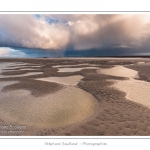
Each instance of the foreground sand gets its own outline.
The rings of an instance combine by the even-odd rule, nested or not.
[[[39,98],[45,96],[52,91],[54,92],[59,90],[63,87],[60,87],[56,84],[50,82],[38,81],[33,80],[38,78],[53,77],[55,76],[60,77],[65,77],[73,75],[80,75],[84,77],[78,84],[77,87],[80,88],[94,96],[98,102],[98,109],[95,110],[94,114],[86,119],[77,122],[66,126],[64,125],[57,127],[36,127],[36,125],[28,126],[24,133],[17,135],[150,135],[150,109],[145,106],[127,99],[125,93],[111,87],[114,83],[110,80],[121,80],[125,81],[127,77],[119,77],[101,74],[97,73],[96,69],[85,69],[80,71],[74,72],[58,72],[58,68],[54,68],[51,66],[64,65],[72,65],[84,63],[78,66],[79,68],[84,67],[83,66],[88,67],[87,63],[94,64],[102,68],[110,68],[114,65],[124,65],[125,67],[133,69],[139,72],[139,80],[150,81],[150,73],[148,64],[145,65],[137,62],[150,61],[148,60],[137,60],[133,59],[129,60],[117,60],[113,61],[109,60],[78,60],[74,59],[68,60],[62,59],[64,60],[54,59],[51,60],[47,59],[27,59],[9,60],[4,59],[0,62],[20,62],[31,63],[24,66],[20,66],[21,69],[26,67],[36,69],[34,68],[38,68],[37,70],[32,72],[43,72],[43,74],[36,75],[23,77],[18,77],[6,78],[0,79],[0,81],[21,81],[15,85],[5,86],[3,91],[8,93],[15,90],[27,90],[31,91],[32,95]],[[13,71],[6,70],[8,71],[3,74],[6,75],[17,75],[27,73],[32,70],[19,70],[19,67]],[[5,120],[5,122],[1,117],[0,125],[8,125],[12,123]],[[41,66],[39,69],[36,65]],[[0,135],[5,135],[4,133]]]

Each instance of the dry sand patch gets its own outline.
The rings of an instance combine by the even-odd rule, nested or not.
[[[57,68],[59,69],[58,72],[74,72],[79,71],[83,69],[98,69],[98,67],[83,67],[81,68]]]
[[[133,78],[138,77],[138,72],[132,69],[129,69],[125,67],[121,66],[116,66],[111,68],[105,69],[99,69],[98,72],[99,73],[107,75],[116,76],[120,77],[124,77]]]
[[[36,97],[32,96],[30,92],[26,90],[20,90],[10,91],[5,93],[1,92],[0,103],[0,111],[1,117],[5,120],[19,124],[30,126],[35,125],[35,126],[44,127],[54,127],[72,124],[85,119],[93,114],[97,108],[97,102],[94,97],[90,94],[78,88],[72,87],[67,87],[60,90],[58,91],[53,94],[49,94],[45,96],[41,97]]]
[[[150,83],[148,82],[132,79],[129,80],[119,81],[119,80],[114,82],[116,83],[111,87],[113,87],[117,89],[126,93],[126,98],[128,99],[136,102],[142,104],[147,107],[150,108]]]
[[[38,80],[50,82],[54,82],[66,85],[77,85],[79,81],[84,77],[79,75],[74,75],[74,76],[60,77],[53,77],[39,78],[35,80]]]
[[[132,69],[129,69],[122,66],[115,66],[115,67],[107,69],[102,69],[97,72],[108,75],[123,77],[127,77],[130,79],[126,80],[111,80],[109,81],[114,81],[114,85],[110,86],[117,89],[121,91],[126,93],[126,98],[133,101],[144,105],[150,108],[150,94],[149,96],[150,90],[150,83],[148,82],[137,80],[133,79],[138,77],[138,72]]]
[[[85,64],[80,64],[68,65],[59,65],[53,66],[53,68],[66,67],[79,66],[86,65],[90,65],[87,63],[83,63]]]

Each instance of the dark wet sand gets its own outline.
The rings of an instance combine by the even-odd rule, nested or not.
[[[40,128],[33,126],[27,127],[25,134],[15,134],[18,135],[68,135],[77,136],[75,135],[87,136],[89,135],[94,136],[111,135],[109,136],[126,135],[139,135],[141,136],[146,135],[150,135],[150,111],[147,107],[129,100],[125,99],[125,93],[119,91],[110,87],[108,87],[114,83],[106,80],[111,79],[127,80],[125,79],[127,78],[109,76],[107,75],[98,74],[95,69],[86,69],[76,72],[56,72],[59,70],[56,68],[52,68],[52,66],[57,65],[71,65],[85,63],[95,64],[101,68],[109,68],[115,65],[126,65],[126,67],[137,70],[139,73],[139,79],[149,82],[150,80],[150,66],[137,64],[137,60],[115,60],[115,62],[111,62],[108,60],[78,60],[74,59],[70,60],[48,59],[0,59],[0,62],[21,62],[30,63],[30,65],[26,65],[30,68],[33,68],[33,65],[41,65],[41,67],[36,70],[33,70],[33,72],[41,71],[44,73],[41,75],[36,75],[25,77],[17,77],[0,79],[0,81],[21,81],[15,84],[4,87],[2,91],[8,92],[12,90],[22,89],[26,89],[31,91],[33,95],[39,97],[58,90],[61,90],[62,87],[58,85],[60,84],[41,81],[34,81],[34,78],[39,78],[55,76],[59,77],[63,77],[73,75],[81,75],[84,77],[80,83],[76,86],[90,93],[97,99],[98,103],[98,108],[92,116],[80,122],[70,125],[61,127],[53,128]],[[32,71],[28,71],[16,69],[12,73],[13,74],[20,74]],[[7,125],[12,124],[9,122],[5,122],[0,118],[0,125]],[[10,71],[3,73],[6,75],[12,75]],[[129,65],[133,63],[135,65]],[[82,66],[76,66],[80,68]],[[0,134],[1,136],[6,134]]]

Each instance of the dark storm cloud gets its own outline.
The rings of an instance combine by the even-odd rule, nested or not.
[[[52,50],[58,50],[63,51],[71,49],[75,51],[84,51],[95,49],[104,53],[109,53],[116,51],[116,53],[121,53],[125,51],[130,52],[136,51],[137,52],[145,52],[149,51],[150,43],[150,15],[145,14],[141,15],[135,14],[136,15],[123,14],[119,15],[111,14],[112,15],[106,14],[71,14],[72,15],[65,14],[61,15],[57,14],[57,15],[52,14],[46,15],[43,14],[36,17],[36,15],[4,15],[0,14],[0,46],[6,47],[12,46],[19,47],[36,48]]]

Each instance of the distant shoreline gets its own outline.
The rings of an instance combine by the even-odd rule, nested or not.
[[[96,57],[96,59],[99,58],[109,58],[107,59],[112,58],[150,58],[150,56],[92,56],[78,57],[80,56],[76,57],[70,57],[72,56],[68,57],[31,57],[33,58],[29,57],[31,58],[21,57],[23,58],[15,57],[17,58],[11,57],[4,57],[6,58],[1,57],[0,60],[9,59],[85,59],[88,58],[86,59],[91,58],[95,59]]]

